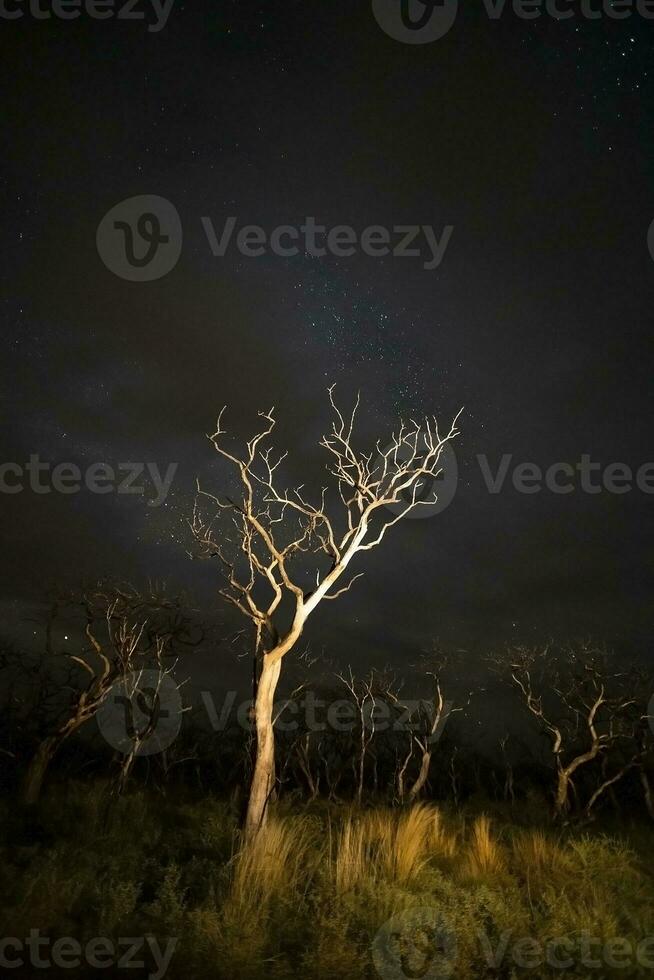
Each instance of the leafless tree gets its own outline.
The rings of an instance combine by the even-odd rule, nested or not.
[[[64,743],[100,710],[115,683],[149,663],[159,664],[164,652],[173,652],[181,646],[195,646],[201,639],[180,598],[171,598],[153,591],[142,593],[131,586],[102,582],[92,588],[61,594],[51,603],[46,626],[46,652],[58,666],[55,672],[57,704],[49,706],[56,721],[46,735],[41,738],[28,766],[23,780],[22,797],[26,804],[37,803],[48,767]],[[53,646],[53,624],[64,608],[83,616],[85,641],[78,653],[56,652]]]
[[[510,651],[506,665],[512,681],[521,694],[530,713],[537,719],[542,730],[548,737],[556,771],[554,810],[556,818],[562,818],[570,809],[572,794],[576,792],[575,780],[594,762],[601,762],[608,752],[634,742],[637,727],[643,723],[642,682],[639,671],[633,665],[616,671],[607,652],[588,643],[558,651],[551,645],[541,648],[520,648]],[[638,751],[633,751],[612,775],[601,769],[599,784],[583,809],[589,814],[599,798],[637,764]]]
[[[320,789],[320,771],[318,766],[314,766],[313,762],[312,743],[316,740],[315,733],[308,731],[303,733],[296,741],[294,745],[295,756],[297,760],[298,766],[303,776],[306,781],[309,794],[309,800],[312,801],[317,797]]]
[[[511,804],[515,804],[514,777],[514,773],[512,761],[507,751],[507,747],[510,737],[509,733],[505,733],[499,740],[500,749],[504,767],[503,799],[506,801],[510,800]]]
[[[355,796],[357,803],[361,804],[363,795],[366,763],[376,732],[376,711],[378,703],[387,707],[387,703],[383,698],[383,694],[376,682],[375,673],[371,672],[368,677],[361,680],[355,678],[350,665],[347,675],[338,674],[337,678],[348,690],[357,717],[358,735],[358,743],[357,750],[353,757],[353,765],[356,789]]]
[[[216,452],[233,466],[241,487],[235,499],[199,489],[191,523],[201,556],[219,559],[226,582],[220,594],[251,622],[258,667],[255,702],[256,758],[245,825],[246,839],[256,835],[264,821],[275,778],[273,704],[284,656],[295,647],[312,612],[323,601],[334,600],[348,591],[362,572],[340,585],[354,557],[380,545],[389,529],[417,507],[434,502],[434,496],[421,500],[424,484],[440,474],[443,449],[457,434],[458,414],[446,433],[441,435],[435,418],[401,423],[386,445],[379,442],[367,453],[355,448],[353,434],[359,399],[347,420],[336,405],[331,388],[328,393],[333,413],[331,428],[319,443],[329,456],[328,472],[335,483],[338,501],[333,511],[324,486],[316,503],[310,502],[302,486],[284,490],[280,483],[280,467],[286,454],[275,456],[269,441],[276,424],[274,409],[260,414],[262,426],[241,451],[226,447],[222,409],[214,433],[209,436]],[[313,585],[307,587],[301,571],[294,569],[295,559],[317,554],[321,556]],[[227,518],[234,538],[222,528],[220,518]],[[283,611],[287,602],[291,607],[290,622],[284,620]]]
[[[420,764],[418,773],[408,792],[408,799],[412,802],[420,795],[428,780],[433,751],[438,742],[448,720],[454,714],[462,711],[469,705],[472,695],[471,691],[467,696],[465,704],[456,706],[452,700],[446,700],[445,686],[448,672],[452,667],[452,659],[435,645],[431,652],[424,655],[419,665],[421,676],[428,678],[433,687],[433,693],[430,700],[423,699],[418,710],[418,729],[413,738],[414,743],[419,752]]]
[[[397,758],[395,780],[396,797],[401,802],[413,802],[423,791],[428,781],[433,754],[449,718],[454,714],[465,710],[472,697],[472,693],[467,694],[464,704],[455,705],[454,700],[450,700],[452,693],[451,687],[455,671],[455,659],[434,643],[431,650],[425,652],[414,666],[422,686],[428,684],[433,688],[430,697],[410,700],[390,688],[387,694],[400,713],[397,728],[406,733],[405,748],[402,755]],[[417,772],[414,761],[417,756]]]
[[[456,745],[452,748],[449,765],[449,772],[452,795],[456,809],[459,809],[460,791],[460,786],[459,775],[457,769],[457,757],[460,749]]]
[[[142,688],[143,668],[131,671],[128,677],[121,673],[120,677],[124,679],[124,691],[122,695],[130,704],[135,703],[143,706],[146,710],[139,712],[145,717],[142,726],[132,720],[129,750],[120,754],[118,762],[118,771],[112,782],[111,796],[119,797],[125,792],[135,762],[143,746],[156,732],[161,713],[161,701],[160,692],[165,678],[172,673],[175,664],[165,667],[163,659],[166,652],[165,640],[159,636],[156,640],[151,662],[157,669],[155,687],[151,690]],[[170,760],[163,758],[163,765],[166,769]]]
[[[654,695],[649,700],[646,712],[642,718],[642,725],[636,729],[636,738],[638,750],[639,766],[639,776],[645,804],[649,817],[654,821],[654,795],[651,784],[650,775],[654,766]]]
[[[76,691],[71,708],[64,720],[55,730],[41,741],[27,769],[23,785],[23,802],[27,804],[37,803],[46,772],[52,760],[65,741],[87,721],[95,715],[108,696],[116,680],[125,675],[132,669],[142,634],[142,627],[123,620],[116,626],[113,621],[114,608],[110,607],[106,616],[109,639],[108,645],[97,637],[93,623],[86,624],[86,635],[94,654],[85,651],[83,656],[68,654],[68,658],[82,669],[90,678],[86,686],[82,686]]]
[[[2,703],[1,707],[3,754],[12,759],[20,760],[25,746],[33,742],[45,728],[51,727],[61,709],[61,686],[70,682],[72,670],[60,671],[55,678],[45,656],[38,652],[22,650],[8,642],[3,642],[0,660]]]

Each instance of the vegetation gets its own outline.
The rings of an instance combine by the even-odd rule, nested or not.
[[[267,826],[248,848],[242,848],[237,806],[227,801],[180,791],[165,796],[136,786],[115,802],[108,818],[105,808],[106,783],[52,782],[29,816],[6,802],[2,814],[2,934],[25,937],[35,928],[45,936],[74,936],[82,943],[95,937],[156,936],[162,949],[170,938],[178,939],[166,976],[255,980],[259,978],[371,978],[381,976],[374,959],[376,937],[390,918],[408,924],[399,941],[411,944],[411,909],[434,909],[455,937],[455,949],[443,955],[441,972],[416,971],[405,975],[470,977],[643,976],[651,974],[652,944],[636,952],[644,937],[654,935],[654,865],[647,835],[635,825],[613,833],[540,825],[544,801],[535,799],[516,810],[505,804],[488,804],[484,814],[471,801],[457,812],[423,802],[400,808],[311,804],[302,811],[286,803],[273,804]],[[546,946],[564,936],[572,964],[564,971],[544,965],[518,966],[526,938]],[[634,949],[628,965],[611,968],[600,949],[618,936]],[[585,965],[584,936],[604,962],[594,970]]]
[[[644,672],[586,643],[573,648],[517,649],[487,659],[487,678],[461,688],[461,660],[433,649],[401,683],[383,670],[359,678],[351,671],[316,677],[313,689],[300,682],[275,708],[275,780],[267,819],[255,836],[243,831],[257,742],[235,702],[218,727],[194,705],[180,706],[178,737],[141,755],[169,708],[150,679],[141,692],[140,678],[157,667],[174,688],[172,668],[161,662],[162,640],[177,654],[200,641],[180,604],[148,596],[150,634],[139,624],[140,594],[128,593],[130,609],[116,608],[114,588],[92,613],[107,627],[84,629],[89,648],[28,656],[5,644],[2,655],[5,700],[0,742],[4,791],[1,800],[0,931],[6,940],[64,942],[70,936],[84,950],[98,941],[109,944],[108,961],[48,968],[49,977],[125,976],[125,937],[141,937],[129,976],[232,979],[471,978],[648,976],[654,968],[654,867],[651,846],[652,728],[647,699],[651,684]],[[41,794],[27,798],[23,778],[45,740],[88,706],[95,726],[107,708],[124,731],[127,748],[98,738],[97,728],[76,723],[52,754]],[[506,699],[494,735],[484,731],[484,752],[471,736],[479,694]],[[136,683],[113,702],[113,687],[98,680],[97,661],[121,680],[127,667],[136,666]],[[16,977],[44,975],[25,952],[16,971],[4,945],[1,966]],[[138,703],[144,722],[140,726],[126,701]],[[80,670],[78,683],[67,668],[71,662]],[[502,728],[512,718],[519,728]]]
[[[0,643],[0,758],[4,764],[0,817],[6,841],[0,869],[2,935],[0,969],[27,976],[46,967],[51,975],[118,975],[225,980],[470,978],[646,976],[654,969],[654,885],[650,843],[654,807],[650,671],[589,643],[512,649],[475,660],[434,647],[396,675],[386,668],[361,676],[297,654],[306,621],[316,607],[351,590],[350,565],[381,543],[387,531],[413,509],[435,502],[422,483],[434,484],[444,446],[457,435],[456,422],[441,437],[435,419],[400,427],[385,449],[359,453],[351,443],[356,407],[347,422],[332,400],[334,420],[321,445],[328,451],[341,509],[328,513],[324,490],[311,505],[300,486],[293,493],[276,486],[281,461],[267,441],[276,426],[273,412],[263,413],[262,429],[240,450],[225,447],[220,417],[210,442],[235,472],[240,491],[225,498],[200,490],[191,524],[200,557],[216,559],[225,579],[219,594],[249,622],[253,697],[227,703],[213,713],[203,691],[203,711],[179,690],[194,673],[189,660],[199,648],[215,649],[206,626],[183,598],[109,582],[51,598],[42,655]],[[67,962],[42,963],[40,939],[66,948]],[[477,710],[482,700],[495,716],[484,727]],[[61,620],[75,625],[55,642]],[[87,950],[104,943],[102,963]],[[305,564],[320,561],[310,579]]]

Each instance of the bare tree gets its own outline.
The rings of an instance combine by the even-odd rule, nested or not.
[[[296,741],[294,745],[295,755],[301,772],[306,781],[309,794],[309,800],[313,801],[318,795],[320,787],[320,773],[318,765],[314,768],[312,764],[312,742],[314,733],[307,731],[300,736]]]
[[[652,742],[652,732],[649,714],[639,714],[647,700],[650,684],[643,688],[644,674],[638,669],[631,669],[631,676],[635,710],[630,713],[630,717],[623,719],[622,728],[623,732],[622,737],[615,739],[610,752],[602,757],[598,784],[585,806],[585,817],[592,820],[594,807],[606,794],[610,795],[614,807],[619,810],[620,806],[614,788],[626,775],[634,770],[638,771],[645,804],[650,817],[654,818],[654,813],[647,769],[651,754]]]
[[[576,791],[575,781],[594,761],[600,762],[609,751],[635,739],[636,726],[641,725],[642,713],[639,671],[633,666],[618,671],[614,670],[607,653],[587,643],[577,648],[555,650],[551,645],[541,649],[520,648],[509,651],[508,668],[512,681],[521,693],[528,709],[548,736],[556,770],[556,785],[554,795],[554,815],[560,819],[570,810],[571,795]],[[586,813],[590,812],[600,796],[636,765],[636,755],[627,756],[615,774],[609,776],[600,766],[600,781],[585,807]]]
[[[396,797],[401,802],[414,802],[424,789],[428,781],[433,754],[451,715],[464,711],[470,704],[472,692],[468,693],[464,704],[455,705],[454,701],[446,698],[455,676],[456,658],[442,650],[437,644],[433,642],[431,650],[424,652],[414,669],[418,671],[420,681],[429,683],[432,687],[431,697],[408,701],[392,688],[388,689],[388,696],[400,714],[396,729],[407,733],[406,747],[402,756],[396,755],[395,780]],[[413,760],[417,754],[417,771]],[[407,781],[410,776],[411,780],[407,789]]]
[[[636,739],[638,748],[639,768],[639,776],[645,804],[649,817],[654,821],[654,796],[651,785],[650,776],[654,759],[654,696],[649,700],[646,712],[642,718],[642,724],[636,730]]]
[[[359,681],[354,675],[350,665],[347,676],[337,675],[338,680],[346,687],[351,697],[355,714],[358,719],[358,743],[357,750],[352,757],[352,764],[355,777],[356,795],[356,801],[360,805],[363,797],[366,763],[376,732],[376,710],[378,702],[386,707],[381,687],[376,681],[375,672],[371,671],[368,677]]]
[[[419,666],[422,674],[429,679],[433,685],[433,693],[430,700],[422,700],[417,712],[417,730],[413,736],[413,741],[420,754],[420,765],[418,773],[408,792],[408,798],[412,802],[420,795],[428,780],[433,751],[441,736],[445,726],[451,715],[462,711],[469,705],[473,692],[468,693],[466,703],[455,707],[454,702],[446,699],[445,694],[446,676],[452,665],[451,658],[435,646],[430,653],[425,654]]]
[[[65,741],[87,721],[95,715],[108,696],[116,680],[130,671],[141,639],[143,627],[122,620],[117,626],[113,623],[113,607],[106,612],[109,645],[98,639],[91,622],[86,625],[86,634],[95,656],[84,656],[68,655],[69,659],[89,675],[90,679],[85,687],[81,687],[76,691],[70,711],[54,731],[41,741],[28,767],[23,784],[23,803],[34,804],[38,800],[46,772],[52,760]]]
[[[175,652],[180,646],[196,646],[201,637],[179,597],[171,598],[153,591],[142,593],[128,585],[101,583],[89,589],[62,594],[51,604],[46,625],[46,653],[54,663],[48,688],[56,693],[47,697],[50,719],[48,733],[40,739],[23,779],[22,798],[27,805],[37,803],[48,767],[64,743],[100,710],[115,683],[152,661],[159,665],[164,652]],[[84,632],[87,643],[77,654],[56,652],[53,648],[53,624],[64,608],[82,615],[85,621]]]
[[[158,668],[154,688],[142,688],[143,668],[132,672],[123,680],[124,692],[121,696],[130,704],[135,703],[142,709],[144,720],[142,725],[130,718],[130,749],[119,755],[117,773],[112,782],[111,794],[114,798],[124,794],[135,762],[143,746],[156,732],[162,712],[160,692],[165,679],[172,673],[175,664],[165,667],[163,661],[166,650],[164,640],[159,636],[155,641],[155,648],[152,659],[154,664]],[[163,765],[168,768],[168,760],[163,758]]]
[[[449,772],[452,795],[456,809],[459,810],[460,792],[460,782],[456,762],[459,751],[459,747],[455,745],[451,752],[449,766]]]
[[[373,450],[364,453],[354,447],[353,432],[359,398],[347,420],[333,401],[333,387],[328,392],[333,415],[330,431],[319,442],[331,458],[327,470],[335,482],[338,498],[337,513],[328,510],[327,487],[322,488],[317,504],[309,501],[301,485],[293,490],[281,489],[278,470],[286,455],[274,456],[269,439],[277,423],[272,410],[259,414],[263,425],[240,452],[225,445],[221,410],[215,432],[209,437],[217,453],[233,466],[241,487],[235,499],[198,489],[191,526],[202,556],[219,558],[226,582],[220,594],[251,622],[258,667],[255,701],[256,758],[245,825],[246,838],[252,838],[263,824],[275,778],[273,704],[284,656],[295,647],[312,612],[322,601],[334,600],[349,590],[360,573],[343,585],[339,584],[356,555],[379,546],[390,528],[417,507],[435,502],[433,495],[421,500],[424,484],[438,476],[443,449],[457,434],[458,414],[447,432],[441,436],[435,418],[401,423],[385,447],[379,441]],[[322,555],[313,585],[307,587],[301,571],[294,570],[294,559],[313,554]],[[229,518],[234,541],[220,527],[220,516]],[[290,607],[289,621],[282,621],[286,602]]]
[[[57,718],[61,708],[61,684],[68,681],[73,670],[62,672],[55,679],[45,656],[39,652],[25,651],[6,642],[2,644],[0,662],[2,701],[0,716],[2,721],[2,739],[5,746],[2,754],[20,762],[26,745],[34,742],[45,728],[52,727],[53,719]]]
[[[510,801],[512,805],[515,803],[514,778],[514,773],[512,761],[507,751],[507,747],[510,737],[509,733],[505,733],[499,740],[500,749],[504,767],[504,780],[502,794],[505,801]]]

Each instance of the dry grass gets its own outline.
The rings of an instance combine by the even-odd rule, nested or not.
[[[334,882],[338,893],[349,891],[371,874],[371,855],[369,855],[370,843],[368,836],[369,828],[364,820],[347,817],[344,822],[337,840],[335,857],[333,862],[334,870]]]
[[[455,858],[458,848],[457,834],[447,829],[445,822],[440,811],[436,808],[432,808],[431,841],[431,848],[438,856],[449,859]]]
[[[230,897],[236,905],[248,905],[265,906],[270,899],[291,889],[301,891],[310,879],[310,871],[321,851],[316,845],[314,827],[303,817],[292,818],[271,816],[253,842],[239,851],[234,860],[234,871]]]
[[[395,832],[392,838],[392,845],[385,855],[390,878],[398,882],[405,882],[415,877],[427,863],[432,856],[435,842],[435,827],[439,821],[440,815],[435,808],[422,804],[418,804],[400,813],[395,825]]]
[[[471,838],[468,844],[464,864],[465,871],[472,877],[485,877],[503,873],[506,867],[504,852],[492,834],[490,818],[483,814],[476,818],[473,824]]]
[[[569,864],[559,843],[548,836],[541,830],[520,831],[513,839],[512,844],[513,859],[512,863],[518,872],[535,876],[550,876],[555,871],[564,870],[564,865]]]
[[[445,830],[438,808],[424,804],[416,804],[410,808],[398,811],[384,810],[369,811],[347,817],[338,836],[334,861],[334,878],[337,891],[342,892],[354,888],[365,880],[381,876],[390,881],[403,883],[414,879],[433,857],[452,857],[456,850],[456,837]]]

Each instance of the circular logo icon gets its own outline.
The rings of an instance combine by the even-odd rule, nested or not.
[[[456,963],[456,935],[447,918],[438,910],[427,907],[418,907],[395,915],[383,925],[374,938],[372,946],[372,956],[375,967],[382,980],[411,980],[416,977],[422,980],[444,980],[452,976]]]
[[[156,280],[168,274],[178,262],[181,252],[183,235],[180,217],[176,209],[167,199],[154,195],[142,195],[127,199],[114,206],[102,219],[97,229],[96,242],[98,253],[108,269],[120,278],[130,281],[143,282]]]
[[[650,225],[648,230],[647,241],[650,254],[653,260],[654,258],[654,220]]]
[[[444,511],[454,499],[458,483],[458,465],[452,444],[448,442],[442,447],[435,476],[421,476],[412,484],[399,493],[399,502],[385,505],[387,509],[396,515],[404,513],[408,505],[415,499],[416,505],[405,514],[407,519],[422,519],[431,517]],[[383,456],[392,451],[392,461],[399,464],[412,462],[412,467],[423,462],[428,451],[427,443],[423,434],[418,437],[415,460],[413,446],[407,443],[402,444],[396,449],[394,445],[389,445],[380,455],[375,468],[377,472],[383,471]],[[394,472],[389,472],[385,481],[390,483]]]
[[[372,0],[373,12],[378,24],[389,36],[398,41],[409,44],[423,44],[435,41],[447,34],[455,22],[458,10],[458,0]]]
[[[137,755],[144,756],[154,755],[166,749],[174,741],[181,727],[182,705],[179,689],[169,674],[152,669],[132,672],[114,685],[97,715],[99,728],[106,741],[115,749],[126,755],[134,751]]]

